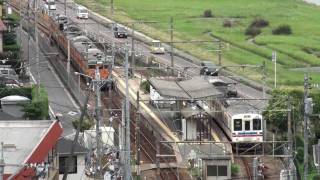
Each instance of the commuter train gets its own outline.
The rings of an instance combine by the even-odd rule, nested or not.
[[[232,142],[263,142],[263,118],[258,107],[255,107],[247,102],[242,101],[238,100],[228,100],[222,103],[218,101],[212,101],[210,105],[203,101],[198,101],[197,104],[199,106],[203,109],[214,118],[219,125],[224,131],[228,137]]]
[[[54,21],[51,17],[51,36],[52,40],[56,42],[59,47],[68,55],[68,43],[69,43],[71,62],[74,66],[76,70],[78,70],[83,73],[94,78],[95,76],[96,68],[98,68],[100,73],[100,78],[104,79],[108,78],[109,74],[109,68],[111,65],[112,57],[107,55],[99,49],[97,47],[93,41],[82,32],[78,26],[69,22],[66,22],[64,18],[61,22],[59,15]]]

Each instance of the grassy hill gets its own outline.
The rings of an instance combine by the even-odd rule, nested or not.
[[[264,1],[260,0],[163,0],[159,1],[151,0],[115,0],[115,13],[112,18],[123,22],[137,20],[155,21],[158,23],[152,24],[138,25],[134,26],[141,31],[154,37],[165,41],[169,41],[169,21],[170,17],[174,17],[174,41],[187,40],[210,40],[219,39],[223,41],[223,65],[238,64],[262,64],[263,60],[267,62],[267,84],[273,85],[274,66],[270,59],[273,50],[276,50],[278,55],[278,84],[285,86],[301,86],[303,81],[303,72],[292,71],[291,68],[310,67],[320,66],[320,23],[318,23],[320,18],[319,7],[302,2],[302,0],[268,0]],[[204,44],[175,44],[175,46],[198,57],[205,59],[209,59],[217,63],[217,58],[215,50],[218,45],[215,43],[206,43]],[[76,1],[105,16],[111,17],[110,8],[110,0],[76,0]],[[259,18],[269,21],[269,25],[261,29],[261,33],[253,40],[251,36],[244,35],[246,30],[253,20]],[[247,69],[243,70],[231,69],[233,71],[258,81],[261,79],[261,70]],[[292,31],[292,35],[273,35],[272,30],[283,24],[289,25]],[[320,77],[318,73],[309,73],[313,78],[314,82],[320,82]],[[205,10],[211,10],[213,17],[207,19],[203,15]],[[227,23],[231,24],[231,27],[223,27]]]

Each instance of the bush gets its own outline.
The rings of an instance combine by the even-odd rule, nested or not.
[[[203,16],[208,18],[209,17],[213,17],[212,12],[209,8],[208,10],[205,10],[203,14]]]
[[[260,28],[255,27],[251,26],[249,26],[246,30],[245,34],[250,36],[254,37],[260,34],[261,32]]]
[[[231,20],[225,20],[223,23],[223,27],[232,27],[233,24]]]
[[[314,177],[313,175],[313,180],[320,180],[320,175],[315,175]]]
[[[297,149],[297,153],[296,157],[299,163],[303,163],[304,159],[304,148],[302,147],[298,147]]]
[[[149,81],[143,81],[140,85],[140,87],[144,92],[145,93],[150,93],[150,85]]]
[[[269,22],[266,20],[261,18],[257,18],[253,20],[250,26],[254,27],[261,28],[265,27],[269,25]]]
[[[288,35],[292,34],[292,31],[290,26],[288,25],[281,25],[279,26],[272,31],[272,34],[277,35]]]
[[[234,176],[238,174],[239,170],[239,166],[235,164],[232,164],[231,167],[231,175]]]
[[[88,119],[83,119],[83,120],[80,126],[80,132],[84,132],[85,130],[89,130],[93,125],[92,121],[91,121]],[[80,122],[80,119],[72,121],[72,126],[73,124],[74,129],[78,129],[77,128]]]
[[[25,111],[24,117],[30,120],[40,120],[42,115],[42,103],[40,101],[36,101],[29,104],[26,104],[23,109],[24,113]]]
[[[3,35],[3,43],[6,45],[11,45],[16,43],[16,36],[15,32],[5,32]]]

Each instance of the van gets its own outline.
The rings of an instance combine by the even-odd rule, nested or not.
[[[88,9],[86,7],[82,6],[78,6],[76,10],[77,16],[77,18],[81,19],[79,18],[88,19]]]

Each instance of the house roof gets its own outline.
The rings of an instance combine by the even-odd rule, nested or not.
[[[73,140],[68,139],[64,138],[60,138],[58,142],[58,154],[61,155],[69,155],[70,153],[71,148],[73,143]],[[77,142],[76,142],[74,150],[74,153],[75,155],[80,154],[86,154],[88,151],[88,149],[87,149],[81,145]]]
[[[62,128],[61,124],[57,121],[43,120],[39,120],[29,121],[23,120],[25,121],[0,121],[0,142],[4,142],[4,159],[5,163],[12,164],[39,163],[44,161],[48,153],[57,142],[62,133]],[[24,171],[22,167],[14,166],[9,166],[5,168],[4,174],[9,175],[13,178],[18,178],[26,175],[30,175],[30,171]]]
[[[3,22],[4,21],[0,20],[0,31],[6,31],[7,29],[7,28]]]
[[[185,118],[189,118],[189,117],[199,114],[201,112],[199,108],[196,106],[192,106],[194,107],[187,107],[183,109],[181,109],[182,116]]]
[[[182,81],[175,81],[165,80],[154,78],[150,78],[149,82],[162,96],[166,96],[182,98],[200,98],[216,96],[222,96],[223,94],[211,84],[209,82],[198,76],[196,77],[191,78],[193,79]]]

